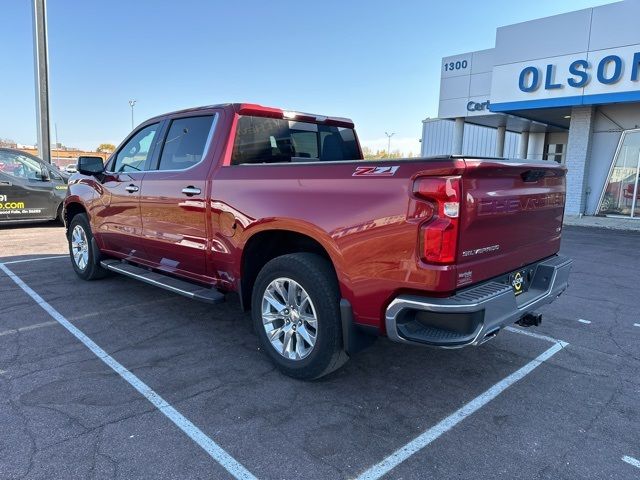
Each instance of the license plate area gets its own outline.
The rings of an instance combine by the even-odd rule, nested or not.
[[[515,296],[518,296],[528,291],[532,275],[528,269],[523,269],[512,272],[508,275],[507,279],[510,286],[511,286]]]

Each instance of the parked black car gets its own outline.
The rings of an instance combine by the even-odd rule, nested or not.
[[[0,148],[0,223],[57,220],[62,221],[62,203],[66,194],[68,175],[38,158],[22,151],[8,148]]]

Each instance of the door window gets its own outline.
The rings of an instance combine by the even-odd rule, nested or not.
[[[545,152],[542,160],[554,161],[560,164],[564,164],[566,146],[563,144],[547,144],[545,148]]]
[[[137,132],[120,150],[116,156],[113,168],[113,172],[129,172],[144,171],[149,169],[150,155],[158,129],[159,124],[154,124],[146,127]]]
[[[158,169],[161,170],[184,170],[200,163],[205,154],[213,132],[212,128],[214,116],[199,116],[176,119],[172,121],[163,147]]]
[[[52,168],[51,170],[50,168],[50,177],[52,180],[59,181],[63,181],[63,179],[62,175]]]
[[[38,161],[27,156],[12,152],[0,151],[0,171],[13,177],[28,180],[42,180],[42,166]]]

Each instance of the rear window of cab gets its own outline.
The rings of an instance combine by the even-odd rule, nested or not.
[[[357,144],[354,129],[292,120],[251,116],[241,116],[238,121],[231,165],[298,162],[339,161],[358,160],[362,158]]]

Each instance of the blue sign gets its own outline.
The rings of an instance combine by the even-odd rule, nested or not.
[[[622,80],[625,74],[625,67],[623,59],[617,55],[609,55],[602,58],[597,65],[591,65],[587,59],[578,59],[570,64],[566,77],[556,71],[556,66],[552,64],[547,64],[544,72],[536,66],[527,66],[523,68],[519,76],[518,85],[520,90],[527,93],[537,91],[542,87],[546,90],[560,89],[566,86],[574,88],[582,88],[589,84],[594,77],[597,82],[606,85],[613,85]],[[640,52],[636,52],[633,58],[629,77],[632,82],[638,82],[640,78]]]

